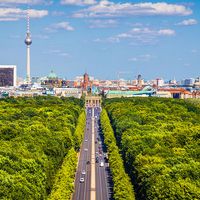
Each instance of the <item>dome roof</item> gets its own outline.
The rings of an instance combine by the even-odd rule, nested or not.
[[[48,76],[49,79],[57,79],[58,77],[57,76],[53,71],[53,69]]]

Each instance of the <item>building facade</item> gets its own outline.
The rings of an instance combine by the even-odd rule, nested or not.
[[[14,65],[0,65],[0,87],[15,87],[16,85],[17,78],[16,71],[16,66]]]

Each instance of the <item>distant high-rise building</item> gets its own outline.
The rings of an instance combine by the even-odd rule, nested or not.
[[[16,66],[14,65],[0,65],[0,87],[16,86]]]
[[[27,30],[26,34],[25,43],[27,47],[27,56],[26,71],[27,69],[26,78],[26,83],[29,84],[31,83],[30,67],[30,46],[32,43],[32,41],[30,31],[30,23],[29,10],[27,10]]]
[[[185,79],[183,82],[183,85],[188,86],[193,86],[195,82],[195,79],[193,78],[187,78],[189,79]]]

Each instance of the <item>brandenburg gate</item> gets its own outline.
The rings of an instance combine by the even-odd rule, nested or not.
[[[86,96],[85,99],[85,106],[88,107],[101,107],[101,97],[99,96]]]

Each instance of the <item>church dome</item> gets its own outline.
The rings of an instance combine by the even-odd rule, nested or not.
[[[57,79],[58,77],[57,76],[53,71],[53,69],[48,76],[48,79]]]

